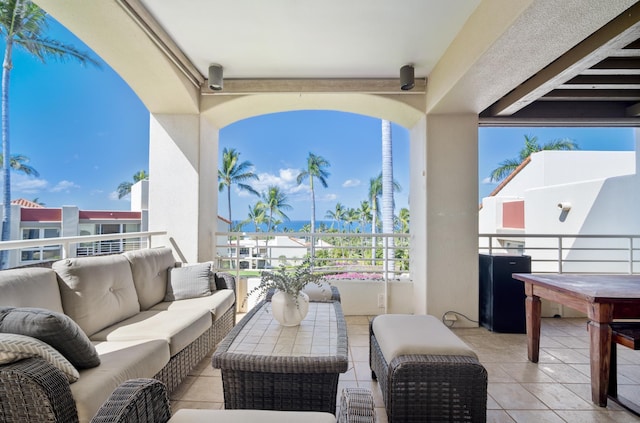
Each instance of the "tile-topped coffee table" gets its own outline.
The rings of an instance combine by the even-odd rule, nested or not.
[[[335,412],[337,389],[339,374],[348,371],[348,351],[346,326],[340,302],[310,302],[308,315],[297,327],[284,327],[272,318],[270,301],[262,301],[253,308],[234,328],[219,345],[212,358],[213,367],[222,369],[225,409],[263,409]]]

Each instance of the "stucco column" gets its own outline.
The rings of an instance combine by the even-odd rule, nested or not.
[[[414,214],[414,207],[426,207],[426,233],[412,233],[418,252],[424,255],[411,258],[415,261],[424,260],[425,276],[415,275],[415,314],[430,314],[440,317],[448,310],[458,311],[476,321],[478,316],[478,122],[476,114],[426,115],[426,148],[423,154],[426,174],[426,192],[423,198],[415,194],[412,186],[411,210]],[[457,325],[473,325],[463,319]],[[416,206],[414,199],[425,202]],[[423,246],[420,239],[423,235],[426,242]]]
[[[167,237],[161,240],[153,239],[153,246],[163,245],[173,248],[178,260],[186,262],[199,262],[213,260],[215,251],[215,237],[217,213],[217,166],[218,130],[198,115],[184,115],[152,114],[150,121],[149,186],[149,231],[167,231]]]

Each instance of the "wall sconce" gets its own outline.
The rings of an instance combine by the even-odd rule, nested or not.
[[[400,80],[401,90],[410,90],[415,87],[414,71],[414,67],[411,65],[403,65],[400,70]]]
[[[557,207],[563,211],[564,212],[568,212],[571,208],[572,206],[570,202],[561,202],[557,204]]]
[[[223,67],[218,64],[211,64],[209,67],[209,72],[208,85],[210,89],[215,91],[219,91],[223,89]]]

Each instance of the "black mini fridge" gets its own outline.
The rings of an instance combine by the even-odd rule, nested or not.
[[[525,295],[523,282],[513,279],[511,275],[515,273],[531,273],[531,257],[522,255],[493,255],[479,254],[479,316],[481,325],[494,332],[511,333],[526,333]]]

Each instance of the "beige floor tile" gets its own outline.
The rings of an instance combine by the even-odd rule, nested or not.
[[[552,411],[534,410],[509,410],[508,413],[513,420],[518,423],[564,423],[563,419],[556,414]]]
[[[534,410],[547,409],[547,406],[535,396],[519,384],[511,383],[497,383],[495,384],[489,383],[488,390],[489,393],[499,405],[502,408],[508,410],[517,410],[521,409],[528,410]]]
[[[562,385],[557,383],[524,383],[521,385],[543,402],[548,408],[558,410],[590,410],[600,408],[591,402],[585,401],[573,392]]]
[[[540,358],[539,363],[528,362],[526,336],[521,334],[500,334],[491,332],[483,328],[453,328],[454,332],[476,351],[489,376],[487,407],[487,422],[513,423],[576,422],[580,423],[601,422],[640,423],[640,419],[612,401],[604,408],[596,407],[591,401],[590,371],[588,359],[589,340],[584,319],[543,319]],[[349,370],[340,376],[338,390],[351,385],[372,389],[378,422],[386,423],[387,419],[379,384],[371,379],[371,373],[368,363],[368,323],[371,316],[346,316],[349,340]],[[211,367],[210,356],[201,362],[171,395],[172,409],[189,408],[223,408],[223,392],[220,371]],[[619,380],[619,390],[640,401],[640,353],[619,346],[618,353],[620,375]]]

